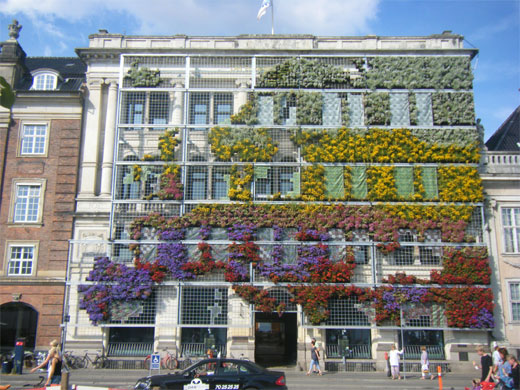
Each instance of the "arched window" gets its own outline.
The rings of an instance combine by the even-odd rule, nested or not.
[[[58,74],[50,70],[42,70],[33,73],[33,83],[31,87],[32,90],[43,90],[48,91],[57,89]]]

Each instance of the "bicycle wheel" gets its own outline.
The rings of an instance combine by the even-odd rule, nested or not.
[[[93,363],[94,368],[98,369],[101,368],[106,368],[108,364],[107,359],[106,357],[97,355]]]
[[[74,368],[87,368],[88,366],[88,361],[86,356],[82,357],[82,358],[74,356],[70,356],[71,361],[73,369]]]
[[[178,366],[178,362],[174,357],[170,356],[169,356],[165,358],[164,362],[163,367],[169,370],[172,370],[177,368]]]

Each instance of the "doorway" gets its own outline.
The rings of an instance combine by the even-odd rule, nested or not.
[[[18,302],[12,302],[0,305],[0,329],[1,351],[2,353],[10,351],[14,349],[16,338],[25,338],[25,349],[35,349],[38,317],[38,312],[30,306],[26,304]]]
[[[284,313],[281,317],[276,313],[258,313],[255,313],[255,361],[264,367],[273,366],[282,366],[295,364],[297,355],[297,320],[296,313]]]

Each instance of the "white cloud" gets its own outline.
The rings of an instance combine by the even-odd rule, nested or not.
[[[52,24],[58,19],[73,23],[85,20],[110,20],[110,14],[116,12],[136,19],[137,26],[126,26],[128,34],[148,34],[169,35],[183,33],[191,35],[232,35],[246,33],[270,33],[270,17],[264,17],[260,24],[256,20],[256,14],[262,1],[238,0],[148,0],[144,2],[140,0],[80,0],[76,1],[62,0],[5,0],[0,7],[0,12],[7,15],[24,14],[34,22],[38,20]],[[275,28],[277,33],[309,33],[319,35],[350,35],[367,33],[369,21],[375,18],[380,0],[275,0]],[[47,28],[48,32],[60,38],[60,31]]]

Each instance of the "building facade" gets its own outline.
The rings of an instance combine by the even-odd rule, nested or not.
[[[11,351],[17,338],[24,337],[27,349],[47,349],[50,341],[61,337],[61,331],[69,241],[72,237],[73,218],[79,157],[83,102],[80,88],[84,79],[85,67],[78,58],[28,58],[14,36],[1,44],[0,67],[3,75],[16,91],[16,101],[10,110],[4,109],[1,115],[0,167],[1,175],[0,236],[0,252],[1,256],[0,279],[1,343],[2,350]]]
[[[497,326],[494,333],[495,338],[511,350],[520,352],[520,251],[519,243],[520,231],[520,106],[514,111],[486,143],[486,150],[484,154],[484,164],[482,168],[482,176],[486,200],[486,215],[487,229],[489,233],[492,261],[497,277],[494,287],[497,304],[496,312]]]
[[[344,361],[383,366],[383,354],[394,344],[404,345],[407,359],[418,359],[420,345],[428,345],[431,359],[453,363],[472,361],[475,345],[487,342],[493,324],[489,261],[483,235],[483,195],[478,169],[481,140],[474,118],[471,61],[477,50],[463,48],[463,37],[447,32],[426,37],[330,37],[298,36],[174,37],[126,36],[101,31],[90,36],[89,48],[76,49],[79,57],[88,65],[83,148],[74,232],[69,262],[66,349],[104,349],[110,357],[138,357],[166,348],[180,356],[202,356],[210,348],[228,356],[245,356],[265,364],[296,364],[305,368],[310,358],[307,342],[314,336],[324,350],[327,369],[348,368]]]

